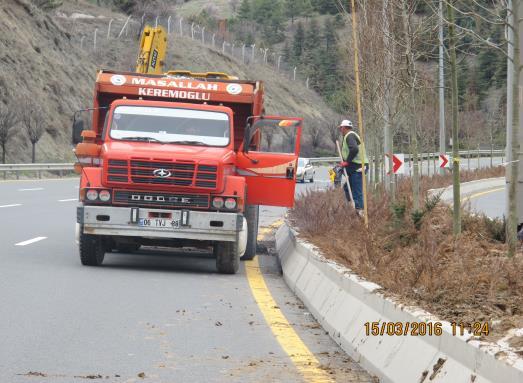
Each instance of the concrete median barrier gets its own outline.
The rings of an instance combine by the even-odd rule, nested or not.
[[[488,343],[470,335],[453,335],[451,323],[443,321],[417,307],[407,306],[383,295],[381,286],[358,277],[350,270],[324,258],[317,248],[297,237],[297,232],[287,225],[282,225],[276,233],[276,245],[285,281],[329,334],[353,359],[383,382],[411,383],[519,383],[523,382],[523,359],[509,348],[499,344]],[[424,328],[441,328],[441,334],[414,336],[412,330],[405,331],[407,325],[425,323]],[[401,334],[388,334],[387,323],[402,329]],[[367,334],[366,327],[375,322],[378,335]]]

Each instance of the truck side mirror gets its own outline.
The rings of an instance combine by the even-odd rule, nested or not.
[[[248,154],[250,142],[251,137],[250,134],[251,128],[251,124],[249,123],[247,123],[244,134],[243,143],[243,152]]]
[[[73,122],[72,133],[72,143],[76,145],[77,144],[83,141],[82,140],[81,134],[84,129],[84,121],[80,119],[76,120],[76,115]]]

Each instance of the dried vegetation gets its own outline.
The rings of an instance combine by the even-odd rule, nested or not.
[[[452,215],[449,207],[439,201],[438,197],[427,197],[427,189],[449,185],[448,175],[422,179],[422,189],[426,200],[420,211],[413,211],[410,180],[404,180],[398,186],[396,202],[392,202],[384,193],[378,192],[370,196],[369,211],[369,230],[365,229],[361,220],[352,213],[340,189],[331,189],[326,192],[310,191],[298,200],[289,217],[303,237],[321,249],[325,256],[346,266],[367,279],[383,286],[386,292],[396,295],[409,304],[416,304],[446,320],[470,322],[487,321],[491,322],[492,333],[499,336],[509,328],[523,326],[523,253],[511,259],[506,257],[503,220],[493,221],[486,217],[463,213],[463,232],[456,240],[452,234]],[[462,172],[463,181],[502,175],[503,168],[472,172]]]

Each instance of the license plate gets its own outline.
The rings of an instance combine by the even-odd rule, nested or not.
[[[173,228],[176,229],[180,227],[180,220],[178,219],[172,219],[152,218],[141,218],[139,221],[139,226],[142,227],[149,227],[169,229]]]

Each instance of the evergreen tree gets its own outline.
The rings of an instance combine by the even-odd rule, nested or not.
[[[294,63],[298,62],[302,55],[304,42],[305,40],[305,32],[303,26],[303,25],[300,21],[297,25],[296,33],[295,31],[292,47],[292,57],[291,61]]]
[[[251,5],[249,0],[242,0],[242,2],[240,6],[238,14],[238,18],[241,20],[250,20],[252,16],[252,10]]]
[[[321,55],[321,37],[318,25],[314,18],[309,25],[305,37],[304,45],[303,47],[302,62],[306,69],[306,73],[310,81],[309,83],[312,88],[319,89],[321,76],[318,69],[320,67]]]
[[[320,75],[323,80],[320,86],[320,92],[323,96],[334,92],[338,83],[338,74],[339,68],[338,59],[339,61],[336,35],[336,31],[334,25],[329,18],[324,23],[322,38],[322,44],[320,54],[320,67],[319,69]]]
[[[321,14],[330,14],[334,15],[338,13],[339,13],[338,3],[337,0],[315,0],[314,3],[314,10],[318,11]]]

